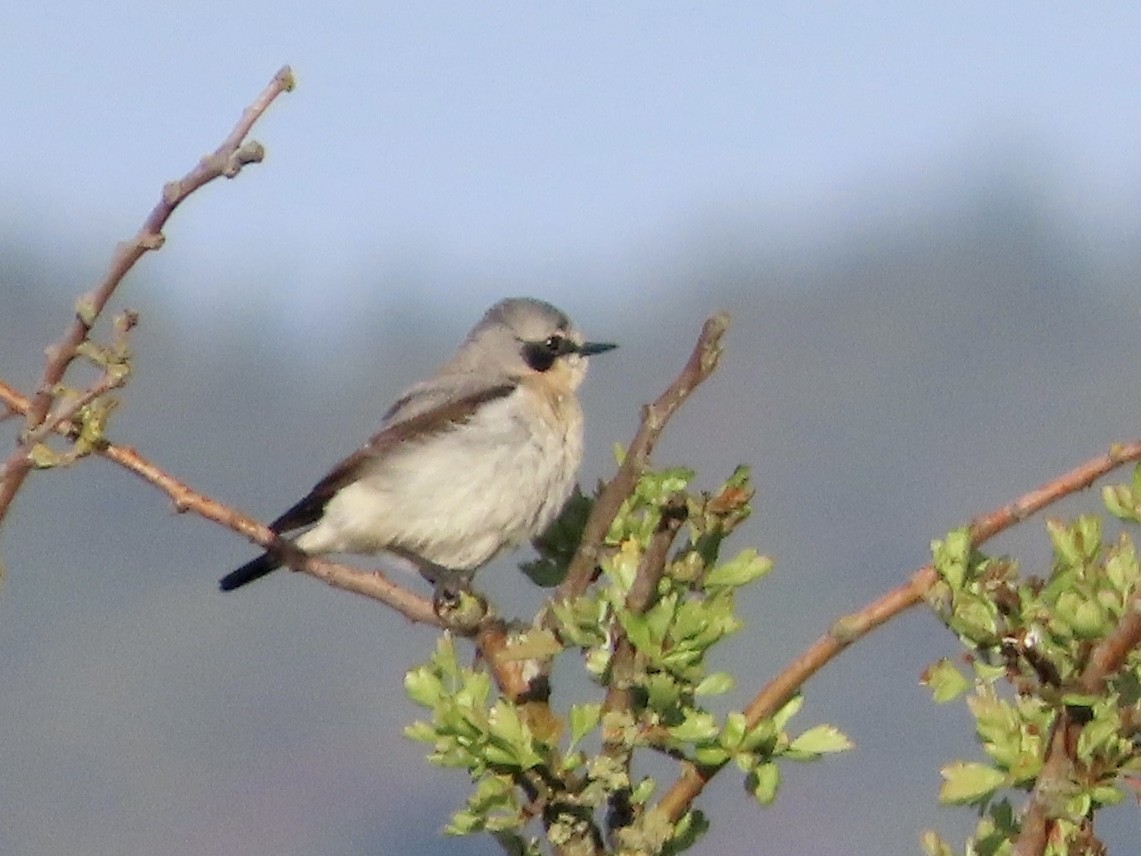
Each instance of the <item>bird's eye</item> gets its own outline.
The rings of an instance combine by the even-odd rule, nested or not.
[[[574,351],[574,346],[566,337],[560,334],[553,334],[543,340],[524,344],[523,355],[528,365],[534,370],[540,372],[545,372],[551,368],[557,359]]]

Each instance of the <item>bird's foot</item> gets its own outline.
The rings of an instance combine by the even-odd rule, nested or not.
[[[433,586],[433,610],[448,626],[457,630],[473,630],[488,613],[489,609],[486,599],[472,588],[473,572],[451,569],[432,563],[421,564],[421,573]]]

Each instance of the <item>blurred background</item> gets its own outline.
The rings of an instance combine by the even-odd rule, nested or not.
[[[739,463],[751,464],[759,490],[754,517],[729,547],[759,546],[777,567],[741,604],[748,623],[717,664],[742,678],[725,703],[739,706],[839,615],[863,605],[927,560],[930,539],[1138,433],[1141,300],[1141,53],[1137,4],[954,3],[464,4],[201,2],[179,7],[110,0],[104,3],[7,4],[0,20],[0,377],[30,389],[77,296],[101,277],[116,241],[132,235],[168,181],[216,146],[280,64],[292,63],[300,84],[255,128],[267,161],[193,196],[167,226],[167,247],[140,263],[116,302],[141,311],[135,372],[111,433],[204,492],[269,520],[368,435],[396,393],[440,364],[488,304],[505,295],[532,294],[560,305],[593,337],[623,346],[595,363],[585,386],[588,487],[612,471],[611,444],[630,440],[640,411],[684,363],[703,318],[721,308],[734,314],[723,368],[677,417],[656,454],[659,464],[691,464],[712,488]],[[467,791],[462,775],[429,767],[399,730],[420,714],[402,695],[402,674],[429,654],[435,634],[369,602],[285,573],[224,597],[215,580],[255,554],[238,536],[173,511],[156,490],[100,460],[32,476],[0,539],[0,854],[45,854],[497,854],[490,839],[445,839],[439,831]],[[940,764],[980,755],[963,705],[935,706],[917,680],[924,666],[957,646],[932,616],[916,609],[856,646],[812,681],[796,728],[832,721],[856,742],[854,752],[807,767],[788,766],[776,805],[760,810],[727,770],[701,802],[714,824],[699,853],[914,854],[928,826],[960,843],[975,821],[968,810],[937,808]],[[513,567],[526,551],[485,570],[480,581],[499,602],[527,616],[543,598]],[[1040,516],[994,544],[1041,573],[1048,562]],[[1099,829],[1114,853],[1135,852],[1141,821],[1135,803],[1106,813]],[[1092,492],[1050,511],[1060,516],[1098,507]]]

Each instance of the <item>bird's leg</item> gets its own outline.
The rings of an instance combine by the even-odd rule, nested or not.
[[[465,594],[473,594],[472,583],[474,571],[449,568],[419,557],[417,565],[422,576],[433,585],[433,604],[438,614],[455,610]]]

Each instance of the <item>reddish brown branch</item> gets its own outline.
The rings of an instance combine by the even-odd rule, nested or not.
[[[287,565],[316,577],[333,587],[363,595],[387,604],[413,621],[440,625],[430,601],[394,583],[378,571],[365,572],[288,548],[288,544],[268,527],[237,511],[192,489],[145,459],[132,449],[109,444],[99,452],[104,457],[132,472],[166,493],[179,511],[190,511],[224,526],[266,549],[273,547],[281,551]]]
[[[804,683],[851,644],[905,610],[921,602],[938,578],[933,566],[927,565],[914,572],[906,582],[859,610],[836,621],[826,634],[816,640],[755,696],[744,711],[748,727],[753,727],[772,715],[791,699]],[[1089,486],[1097,479],[1125,463],[1141,459],[1141,440],[1113,446],[1110,451],[1023,495],[1011,503],[975,518],[969,526],[973,545],[977,546],[1032,514],[1064,497]],[[672,820],[678,820],[689,808],[708,782],[724,765],[699,769],[688,767],[663,797],[658,807]]]
[[[603,488],[594,504],[584,528],[581,542],[569,565],[566,577],[555,592],[554,601],[568,600],[581,594],[590,583],[596,566],[600,547],[619,509],[648,465],[649,457],[656,442],[667,422],[695,388],[715,371],[722,353],[721,340],[729,325],[729,316],[724,312],[706,319],[691,356],[675,380],[652,404],[644,407],[642,421],[621,465],[613,477]]]
[[[253,125],[279,95],[293,88],[292,71],[285,65],[274,77],[254,102],[245,109],[239,121],[217,150],[204,158],[182,178],[165,186],[159,200],[133,238],[119,244],[102,281],[90,292],[77,300],[75,317],[59,341],[48,348],[41,380],[25,414],[25,433],[0,472],[0,523],[4,520],[11,503],[33,465],[28,453],[31,447],[26,438],[41,429],[47,419],[60,384],[78,349],[122,279],[146,252],[160,248],[163,242],[162,229],[177,206],[199,187],[221,176],[234,177],[245,164],[259,161],[263,154],[260,144],[243,142]],[[43,432],[43,436],[55,430],[53,425]],[[58,422],[67,418],[64,413]]]
[[[429,600],[394,583],[378,571],[367,572],[317,557],[309,556],[295,548],[263,524],[191,488],[145,458],[133,449],[111,443],[102,443],[96,450],[96,454],[123,467],[167,494],[179,512],[189,511],[228,528],[265,549],[273,548],[279,551],[288,566],[309,574],[336,588],[366,596],[389,605],[413,621],[442,626]],[[0,401],[17,412],[25,413],[32,403],[17,391],[0,381]],[[61,434],[74,434],[78,429],[73,423],[63,422],[56,427]]]

